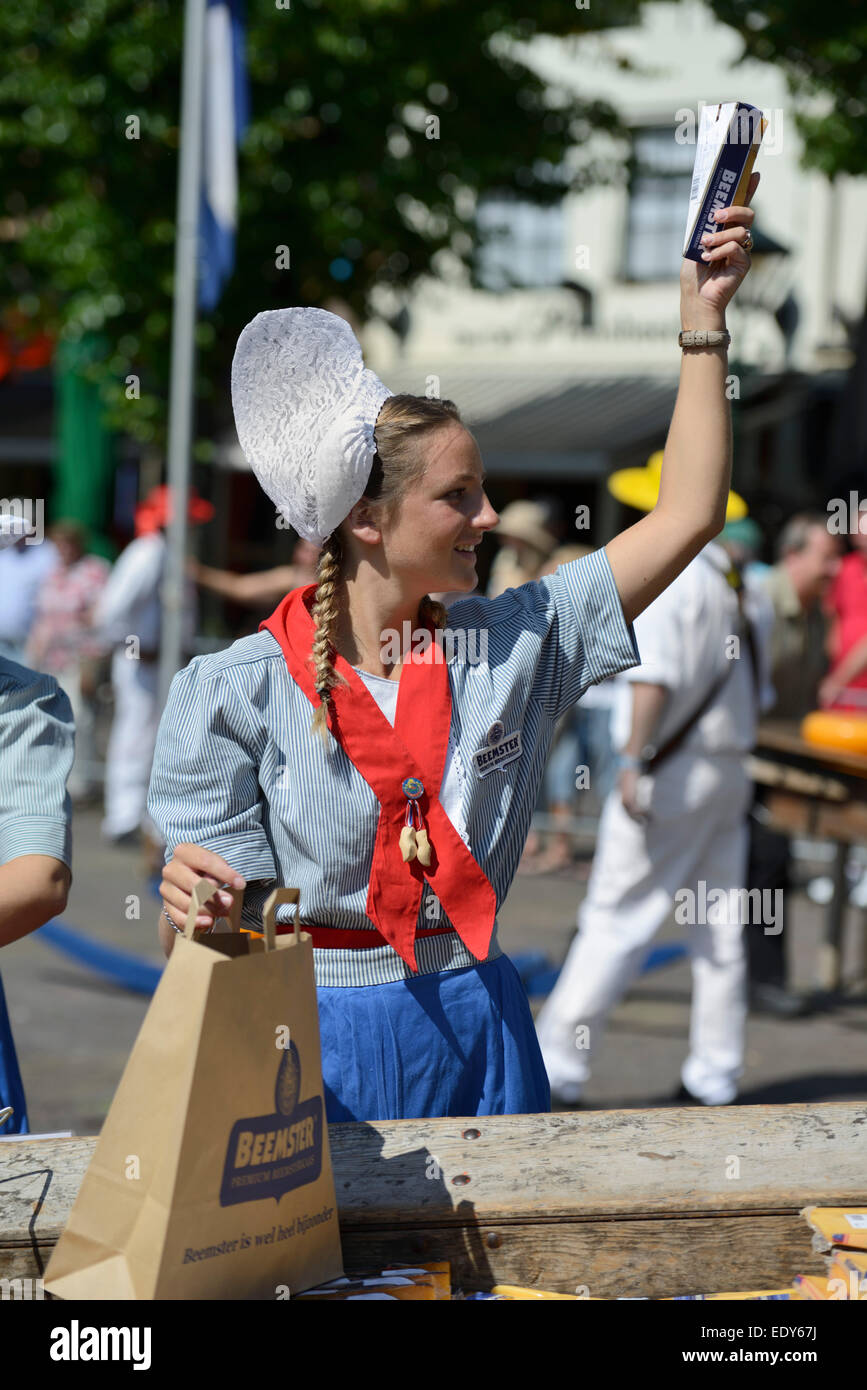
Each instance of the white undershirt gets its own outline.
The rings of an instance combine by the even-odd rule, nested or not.
[[[469,848],[469,841],[462,809],[462,793],[464,774],[459,754],[450,731],[445,766],[439,799],[444,811],[465,843]],[[353,668],[363,681],[390,724],[394,727],[396,714],[399,682],[368,673],[356,667]]]

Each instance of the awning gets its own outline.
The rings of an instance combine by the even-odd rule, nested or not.
[[[604,477],[614,464],[630,454],[642,455],[664,444],[677,393],[678,377],[641,375],[576,378],[574,372],[567,374],[510,369],[444,369],[438,373],[431,370],[438,380],[439,396],[454,400],[478,442],[488,473],[497,476],[531,473],[578,478]],[[399,366],[380,373],[382,380],[395,393],[425,394],[428,377],[423,368]],[[218,445],[215,460],[218,466],[245,470],[247,466],[235,438]],[[748,398],[777,381],[777,377],[752,375],[743,379],[742,396]]]
[[[672,415],[677,391],[677,378],[618,377],[572,380],[520,404],[505,399],[496,417],[475,423],[467,414],[467,423],[472,428],[489,471],[505,475],[524,472],[591,477],[607,474],[612,455],[648,450],[662,443]]]
[[[576,372],[543,374],[525,369],[445,370],[438,374],[440,396],[454,400],[476,437],[488,472],[502,476],[531,472],[550,476],[595,477],[606,473],[610,454],[641,445],[668,427],[677,389],[677,377],[609,377],[576,379]],[[417,369],[401,368],[382,375],[391,390],[424,393],[425,381]]]

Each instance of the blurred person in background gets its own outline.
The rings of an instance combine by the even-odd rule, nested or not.
[[[509,588],[516,588],[536,578],[542,565],[556,548],[559,525],[559,504],[556,498],[540,497],[531,501],[521,500],[509,504],[501,514],[501,521],[493,532],[500,544],[491,566],[485,592],[487,597],[493,599]],[[430,596],[448,609],[452,603],[466,597],[468,593],[461,591],[436,592]],[[478,584],[471,592],[478,592]]]
[[[94,729],[95,725],[95,696],[99,682],[99,671],[106,649],[93,630],[93,610],[110,572],[110,564],[100,556],[86,553],[86,530],[75,521],[62,520],[49,527],[48,536],[56,548],[58,561],[43,580],[36,597],[35,616],[26,651],[27,663],[35,669],[55,676],[62,685],[71,703],[76,730],[76,757],[68,783],[69,795],[76,801],[89,798],[96,790]]]
[[[828,621],[822,605],[841,568],[842,540],[828,530],[828,517],[821,513],[804,512],[793,516],[783,527],[777,545],[778,561],[763,578],[764,587],[773,605],[774,615],[771,656],[772,681],[776,692],[776,701],[772,713],[775,719],[799,720],[819,706],[819,688],[827,672]]]
[[[294,588],[316,582],[319,548],[299,536],[293,548],[291,563],[277,566],[264,571],[241,574],[204,565],[192,556],[187,563],[187,572],[198,586],[231,602],[254,608],[273,605]]]
[[[827,516],[815,511],[795,514],[784,527],[777,542],[778,561],[762,578],[763,589],[772,606],[771,679],[775,694],[771,718],[800,721],[819,705],[819,692],[827,667],[828,624],[822,604],[841,567],[842,540],[829,532]],[[746,934],[750,980],[749,999],[754,1012],[795,1019],[811,1011],[810,999],[789,987],[784,930],[775,936],[748,927]],[[792,889],[789,836],[773,828],[766,804],[766,793],[759,785],[750,815],[748,887],[781,892],[787,902]]]
[[[166,527],[170,520],[170,495],[167,485],[157,486],[135,510],[135,537],[117,560],[97,602],[93,619],[101,637],[112,647],[111,676],[114,698],[114,715],[106,754],[104,837],[116,845],[138,843],[144,828],[146,846],[158,868],[162,863],[159,838],[144,815],[159,716],[159,659],[162,609],[161,592],[167,553]],[[195,585],[188,579],[184,606],[186,662],[191,657],[196,625]],[[191,491],[188,501],[188,518],[190,525],[210,521],[215,513],[212,504]]]
[[[828,590],[825,607],[832,621],[828,647],[831,666],[819,688],[819,701],[824,706],[833,706],[867,714],[867,513],[859,513],[859,524],[850,534],[851,551],[842,558],[839,569]]]
[[[557,545],[557,539],[548,524],[550,515],[548,507],[542,503],[528,500],[519,500],[508,505],[502,512],[494,534],[499,543],[499,548],[491,566],[486,593],[489,599],[494,599],[509,588],[517,588],[537,577],[541,567],[553,553]]]
[[[842,558],[839,570],[824,601],[831,625],[828,644],[831,667],[819,687],[819,701],[822,706],[867,716],[867,517],[859,505],[858,520],[849,537],[852,550]],[[850,881],[849,902],[859,908],[867,908],[867,854],[862,846],[852,846],[846,869]],[[826,876],[822,876],[809,883],[808,892],[812,899],[821,903],[829,902],[834,892],[833,880]]]
[[[613,784],[615,769],[609,726],[616,692],[614,680],[606,680],[590,687],[575,706],[561,720],[554,738],[536,811],[547,810],[554,821],[562,824],[563,828],[552,830],[548,844],[543,850],[539,833],[531,828],[519,867],[521,873],[547,873],[569,868],[574,863],[574,837],[567,827],[575,808],[577,791],[590,788],[601,807]],[[558,566],[589,554],[592,546],[573,544],[558,547],[540,569],[537,577],[553,573]]]
[[[52,676],[33,671],[0,654],[0,948],[39,928],[65,909],[71,878],[71,808],[65,782],[73,762],[74,726],[69,701]],[[2,985],[0,979],[0,1113],[12,1109],[0,1121],[2,1135],[28,1133],[26,1103]],[[28,525],[19,518],[2,516],[0,520],[0,551],[13,546]]]
[[[719,543],[724,546],[732,561],[739,571],[745,583],[752,584],[759,583],[772,567],[759,559],[764,546],[763,532],[757,522],[752,517],[744,517],[738,520],[727,523],[720,534]]]
[[[0,652],[15,661],[24,662],[26,645],[34,619],[37,594],[44,580],[59,562],[57,549],[49,538],[36,543],[31,534],[19,537],[0,552]]]
[[[613,728],[620,780],[605,802],[586,896],[578,909],[578,930],[554,989],[537,1017],[537,1030],[554,1097],[567,1106],[580,1102],[608,1015],[639,973],[652,941],[686,891],[715,903],[712,911],[688,913],[686,935],[693,977],[689,1054],[682,1068],[678,1103],[728,1104],[734,1101],[743,1065],[746,973],[738,894],[745,884],[748,840],[746,819],[753,793],[744,762],[755,743],[760,691],[767,685],[767,642],[757,627],[761,616],[723,547],[711,541],[634,621],[641,664],[622,674]],[[618,499],[641,512],[652,512],[658,497],[662,454],[657,452],[643,469],[623,469],[609,478],[609,488]],[[727,505],[730,520],[746,511],[742,500],[731,492]],[[740,636],[739,648],[729,647],[732,634]]]

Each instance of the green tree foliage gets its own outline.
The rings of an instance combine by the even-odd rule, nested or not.
[[[502,188],[543,203],[606,176],[590,157],[566,168],[563,155],[581,147],[591,129],[621,133],[612,107],[551,90],[503,48],[502,37],[524,40],[541,33],[564,36],[637,20],[638,0],[612,0],[585,9],[559,0],[286,0],[247,0],[247,37],[252,115],[240,158],[240,216],[235,273],[215,313],[198,324],[200,424],[208,420],[207,402],[225,409],[227,369],[238,332],[255,311],[275,306],[323,303],[337,293],[363,317],[372,285],[383,280],[405,288],[447,247],[469,264],[475,239],[471,195]],[[86,371],[99,384],[110,424],[159,447],[164,440],[170,345],[183,5],[175,0],[14,0],[0,8],[0,259],[6,316],[70,339],[105,344]],[[141,380],[141,396],[132,405],[126,382],[132,374]],[[277,268],[280,246],[288,247],[290,268]]]
[[[709,0],[717,19],[739,31],[744,41],[744,56],[780,66],[785,72],[793,94],[795,122],[805,142],[803,163],[832,177],[837,174],[863,175],[867,161],[867,10],[862,0],[835,0],[822,6],[811,0]]]

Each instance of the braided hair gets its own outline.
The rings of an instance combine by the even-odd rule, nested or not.
[[[315,675],[316,690],[320,700],[313,717],[313,727],[328,745],[327,730],[327,712],[331,691],[338,683],[349,684],[334,667],[332,658],[333,648],[331,637],[339,614],[338,588],[340,577],[341,545],[339,535],[335,530],[326,540],[319,555],[317,570],[317,584],[312,611],[315,630],[312,653]]]
[[[375,430],[376,452],[364,500],[378,502],[383,508],[387,519],[392,519],[408,490],[423,477],[426,465],[422,443],[427,434],[451,421],[461,422],[458,408],[453,402],[399,393],[387,398],[380,411]],[[335,669],[333,636],[341,609],[342,546],[339,532],[335,530],[325,541],[318,560],[316,589],[312,611],[315,632],[312,650],[316,689],[320,702],[314,713],[311,730],[319,734],[329,749],[333,746],[328,737],[327,719],[332,690],[339,684],[347,684],[345,678]],[[438,630],[446,626],[446,608],[425,594],[419,605],[419,620],[429,620]]]

